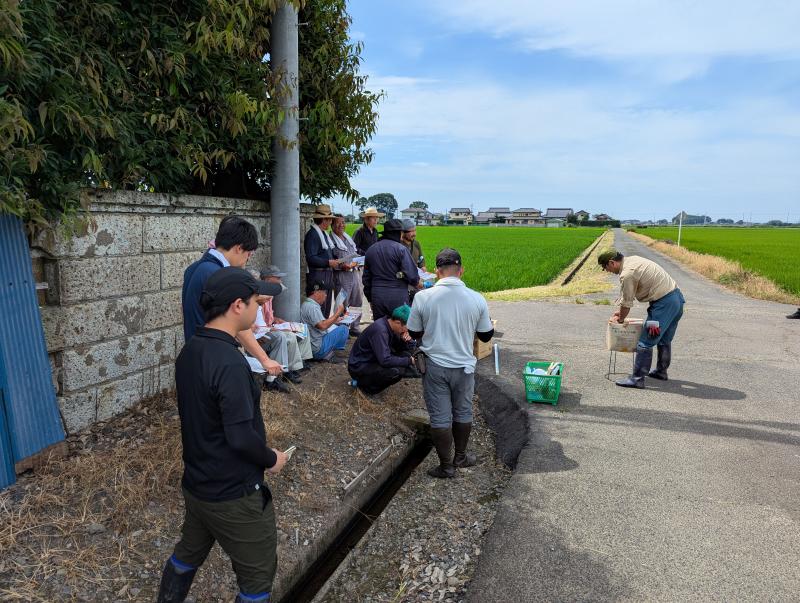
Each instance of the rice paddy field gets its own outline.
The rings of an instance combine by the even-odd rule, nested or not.
[[[433,272],[435,256],[443,247],[453,247],[461,253],[465,268],[464,280],[468,286],[482,292],[490,292],[548,284],[605,231],[601,228],[508,228],[457,226],[419,226],[417,230],[417,239],[421,244],[428,269]],[[347,231],[351,234],[359,225],[349,225]]]
[[[681,246],[695,252],[719,256],[738,262],[746,269],[769,279],[786,291],[795,295],[800,295],[800,229],[794,228],[720,228],[684,227],[681,236]],[[648,227],[637,232],[657,240],[669,239],[677,243],[678,227],[652,228]]]

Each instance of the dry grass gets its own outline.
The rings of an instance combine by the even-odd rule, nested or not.
[[[687,249],[656,240],[636,232],[628,232],[629,235],[648,246],[676,260],[705,277],[729,289],[743,294],[752,298],[791,304],[800,304],[800,297],[787,293],[771,280],[747,270],[737,262],[717,256],[695,252]]]
[[[579,256],[559,275],[548,285],[484,293],[485,299],[499,301],[519,301],[536,300],[557,297],[570,297],[602,292],[612,289],[613,285],[597,263],[597,256],[603,249],[613,246],[613,232],[609,230],[602,235],[603,240],[595,249],[567,286],[560,285],[585,254]]]
[[[158,398],[142,404],[125,415],[71,438],[71,456],[52,460],[0,494],[0,601],[145,600],[152,599],[160,571],[182,522],[182,496],[179,488],[182,471],[180,428],[174,398]],[[270,445],[282,449],[296,443],[305,455],[303,465],[296,463],[270,481],[279,510],[278,525],[286,531],[307,524],[312,516],[331,518],[341,492],[340,478],[364,467],[365,459],[343,448],[345,443],[382,442],[396,430],[389,424],[419,396],[417,383],[407,381],[391,388],[378,399],[372,400],[346,386],[347,375],[342,364],[316,367],[303,385],[288,395],[264,393],[261,400]],[[235,587],[228,561],[215,549],[196,580],[195,589],[203,600],[228,600]],[[303,549],[290,547],[282,554],[281,573],[288,571]],[[341,450],[333,463],[331,449]]]
[[[177,418],[150,412],[149,407],[141,407],[141,417],[149,422],[148,429],[129,438],[123,437],[104,450],[82,451],[68,458],[51,460],[37,472],[36,479],[27,480],[11,492],[0,494],[0,550],[4,551],[0,565],[0,599],[16,601],[52,601],[41,588],[46,581],[56,581],[64,590],[62,600],[71,600],[81,591],[111,590],[121,598],[126,598],[128,574],[125,565],[142,561],[131,557],[138,544],[163,537],[174,510],[150,502],[165,497],[177,504],[180,498],[176,487],[182,471],[180,438]],[[92,536],[87,529],[94,524],[106,528],[102,534]]]

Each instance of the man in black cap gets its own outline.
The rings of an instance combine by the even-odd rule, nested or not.
[[[235,337],[254,322],[258,306],[257,298],[275,291],[267,283],[257,280],[240,268],[226,267],[213,273],[206,282],[200,299],[206,322],[184,346],[176,361],[176,385],[182,437],[184,468],[182,486],[185,505],[185,517],[181,537],[164,569],[157,601],[161,603],[184,602],[196,573],[216,541],[230,557],[240,590],[236,602],[268,603],[277,564],[276,550],[277,536],[271,492],[263,482],[265,470],[276,475],[288,460],[286,454],[268,446],[260,404],[260,391],[245,359],[239,351]]]
[[[638,256],[625,256],[613,247],[598,254],[598,264],[606,271],[619,275],[622,293],[617,301],[619,308],[612,316],[609,321],[623,323],[636,301],[648,303],[647,320],[643,329],[635,352],[633,373],[627,378],[615,382],[619,386],[629,388],[645,388],[645,376],[661,380],[668,380],[667,370],[671,362],[671,344],[683,312],[685,301],[681,291],[668,273],[655,262]],[[657,345],[658,357],[655,371],[651,369],[653,350]]]
[[[476,360],[472,350],[475,335],[483,342],[488,342],[494,334],[486,300],[479,293],[468,288],[461,279],[464,270],[460,254],[455,249],[445,248],[436,257],[437,282],[433,287],[417,293],[407,325],[410,336],[421,341],[420,348],[427,358],[423,379],[423,394],[430,417],[431,434],[440,464],[427,472],[434,478],[451,478],[455,476],[456,469],[476,465],[476,455],[467,451],[473,416],[474,375]]]
[[[401,241],[403,226],[401,220],[393,219],[385,223],[381,239],[369,248],[365,257],[365,264],[362,278],[364,294],[370,303],[374,320],[390,315],[394,309],[409,302],[409,285],[419,288],[420,282],[418,271],[407,248]]]

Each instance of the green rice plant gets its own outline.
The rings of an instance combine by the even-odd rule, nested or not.
[[[796,295],[800,294],[800,229],[796,228],[754,228],[684,227],[681,234],[681,246],[696,252],[723,257],[738,262],[744,268],[769,279],[786,291]],[[648,228],[646,235],[654,239],[677,241],[679,232],[675,226],[664,228]],[[720,281],[742,278],[722,275]]]
[[[567,267],[577,256],[583,252],[605,231],[601,228],[563,228],[555,229],[541,228],[454,226],[443,227],[433,226],[419,226],[417,230],[417,240],[421,243],[428,271],[434,271],[436,254],[445,247],[455,248],[462,256],[465,269],[464,281],[470,287],[483,292],[499,291],[547,284]],[[350,225],[347,231],[352,232],[358,225]]]

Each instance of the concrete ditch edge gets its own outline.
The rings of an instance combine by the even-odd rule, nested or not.
[[[277,578],[273,591],[276,595],[275,600],[279,603],[292,603],[285,599],[295,588],[308,571],[334,543],[359,510],[370,501],[397,469],[411,454],[417,443],[417,439],[400,433],[406,441],[399,446],[400,452],[398,456],[391,455],[380,464],[377,472],[371,475],[366,485],[359,493],[349,497],[349,504],[341,507],[342,511],[328,527],[324,534],[318,538],[289,574]]]

